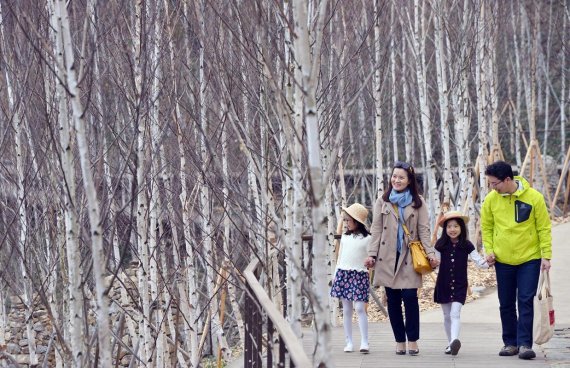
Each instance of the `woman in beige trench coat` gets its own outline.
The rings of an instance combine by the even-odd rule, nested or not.
[[[418,192],[415,172],[410,164],[403,162],[395,162],[387,190],[375,203],[373,214],[373,222],[371,228],[372,237],[368,249],[368,257],[365,261],[365,265],[370,268],[374,267],[374,286],[384,286],[386,291],[389,318],[396,342],[396,355],[406,355],[406,340],[409,355],[419,355],[417,341],[419,337],[419,304],[416,290],[422,286],[422,275],[414,271],[410,252],[407,245],[409,240],[405,235],[401,222],[402,218],[410,233],[410,237],[415,240],[421,240],[432,266],[436,268],[437,264],[434,248],[430,247],[430,234],[428,212],[426,204]],[[402,301],[405,309],[405,319],[402,310]]]

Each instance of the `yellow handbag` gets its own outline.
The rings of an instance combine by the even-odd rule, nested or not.
[[[412,240],[408,229],[402,220],[402,225],[405,233],[409,240],[408,246],[411,253],[412,260],[414,269],[417,273],[423,274],[427,274],[433,271],[424,248],[420,240]],[[396,205],[393,205],[399,222],[400,220],[398,209]]]
[[[420,240],[409,241],[411,242],[408,245],[412,256],[413,266],[415,271],[421,274],[427,274],[433,271],[421,242]]]

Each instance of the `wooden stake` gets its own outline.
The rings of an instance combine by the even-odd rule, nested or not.
[[[537,139],[532,139],[530,143],[529,148],[526,155],[522,165],[520,169],[520,175],[523,176],[527,164],[530,160],[530,174],[527,179],[532,187],[533,186],[534,178],[534,173],[535,159],[538,159],[538,165],[541,172],[543,181],[544,189],[546,193],[547,201],[551,202],[549,187],[546,176],[546,169],[542,157]]]
[[[219,315],[221,328],[223,329],[223,326],[225,314],[225,304],[227,292],[227,290],[225,286],[222,290],[220,305],[220,310]],[[222,368],[222,349],[219,343],[218,345],[218,349],[217,366],[218,368]],[[219,276],[224,282],[227,281],[227,275],[226,268],[222,267],[220,276]]]
[[[564,164],[563,162],[561,173],[554,196],[551,201],[550,204],[550,211],[551,219],[554,215],[554,207],[556,206],[556,202],[562,186],[564,180],[569,168],[568,164],[570,160],[570,145],[569,147],[565,157]],[[567,194],[565,198],[566,199],[565,204],[567,200]],[[563,216],[564,214],[564,210],[562,214]]]

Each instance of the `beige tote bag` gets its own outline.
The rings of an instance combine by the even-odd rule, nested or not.
[[[554,334],[555,322],[555,314],[553,304],[553,299],[550,288],[550,280],[548,271],[541,270],[538,285],[537,292],[534,298],[534,311],[533,334],[535,343],[540,345],[549,341]]]

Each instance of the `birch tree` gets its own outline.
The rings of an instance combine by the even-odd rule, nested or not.
[[[413,31],[413,41],[414,55],[416,70],[416,76],[418,88],[419,105],[419,109],[421,124],[421,130],[425,139],[425,154],[426,164],[425,168],[427,177],[427,186],[429,190],[428,205],[431,220],[434,218],[433,213],[439,213],[440,205],[439,195],[435,175],[435,162],[432,152],[431,126],[431,114],[428,100],[427,71],[426,56],[425,58],[426,27],[425,5],[421,6],[419,0],[414,0],[414,21],[412,29]]]
[[[314,284],[313,285],[314,295],[313,306],[317,333],[315,364],[319,366],[332,366],[328,352],[330,351],[330,321],[328,315],[329,308],[328,289],[328,281],[326,277],[325,261],[324,257],[326,253],[326,213],[324,205],[324,186],[326,182],[321,175],[321,148],[319,138],[319,116],[316,101],[316,91],[318,79],[318,69],[322,36],[322,31],[327,9],[327,0],[322,0],[319,5],[317,22],[315,26],[315,47],[311,54],[308,25],[307,6],[302,0],[293,0],[293,15],[296,38],[293,39],[293,43],[297,65],[303,78],[299,81],[303,89],[304,99],[304,109],[303,114],[307,131],[307,155],[310,189],[310,199],[312,207],[313,242],[313,264],[317,265],[313,271]]]
[[[381,42],[380,38],[381,34],[380,26],[381,22],[380,17],[380,0],[374,0],[374,40],[373,44],[374,50],[375,70],[373,82],[373,91],[375,111],[375,137],[376,147],[375,145],[376,155],[375,163],[376,171],[376,180],[379,197],[385,189],[383,177],[384,173],[382,145],[383,133],[382,119],[381,76],[381,71],[378,66],[379,66],[381,57],[381,51],[379,46]]]
[[[100,356],[100,361],[103,366],[108,366],[112,364],[110,342],[111,337],[110,324],[108,317],[108,300],[104,278],[106,262],[103,250],[101,221],[99,203],[93,177],[88,149],[85,124],[83,116],[84,110],[80,98],[71,35],[68,13],[65,1],[57,0],[54,5],[54,14],[58,27],[56,37],[59,37],[64,52],[65,82],[72,109],[78,149],[82,177],[89,213],[90,238],[93,266],[93,277],[95,282],[97,314],[97,331]]]
[[[84,333],[83,306],[84,304],[82,286],[83,275],[80,267],[79,230],[79,224],[76,206],[76,188],[74,163],[75,159],[71,147],[74,147],[73,130],[70,123],[65,88],[60,82],[55,85],[55,100],[58,105],[58,112],[57,116],[59,124],[60,140],[62,151],[61,155],[63,175],[67,192],[62,195],[64,199],[64,218],[65,238],[69,283],[68,287],[69,307],[69,323],[70,341],[74,365],[80,366],[85,348],[83,337]],[[54,50],[58,57],[56,61],[58,66],[56,70],[58,80],[65,80],[62,38],[54,34],[53,39],[55,41]],[[52,29],[56,30],[57,25],[53,5],[50,1],[48,5],[54,16],[50,18]]]
[[[449,114],[449,95],[447,67],[448,63],[446,57],[447,54],[444,49],[443,21],[443,7],[446,3],[442,3],[439,7],[435,6],[434,17],[434,23],[435,39],[434,43],[435,49],[436,72],[438,89],[440,117],[440,131],[443,150],[443,202],[444,206],[450,206],[450,189],[453,185],[451,174],[450,137],[448,118]]]
[[[16,99],[16,95],[12,82],[12,77],[9,73],[9,68],[5,68],[5,78],[9,109],[11,116],[12,124],[11,129],[14,135],[14,150],[16,166],[16,178],[18,219],[19,235],[17,241],[18,261],[19,271],[22,277],[21,285],[23,292],[23,300],[25,308],[26,336],[28,340],[29,352],[29,363],[33,365],[38,363],[36,352],[35,332],[33,330],[33,323],[32,319],[33,305],[32,287],[26,259],[27,252],[26,245],[28,241],[28,215],[26,199],[26,183],[24,162],[25,158],[25,149],[23,146],[26,140],[24,136],[25,133],[23,117],[20,109],[20,105]],[[7,46],[2,12],[2,8],[0,6],[0,26],[2,49],[7,51]],[[5,59],[4,62],[9,65],[12,63]]]

